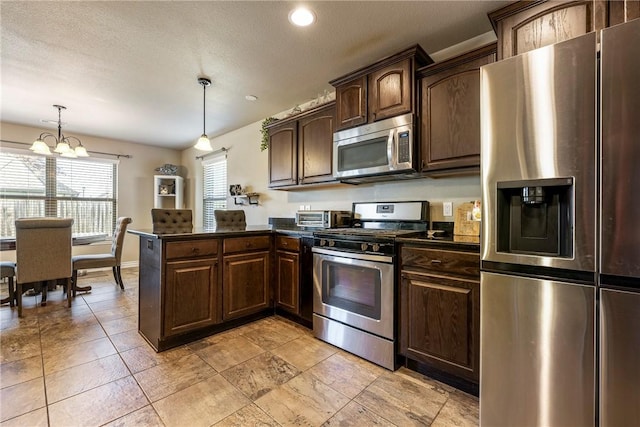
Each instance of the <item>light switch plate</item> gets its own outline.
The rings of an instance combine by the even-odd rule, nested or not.
[[[453,211],[452,202],[444,202],[443,205],[443,216],[453,216]]]

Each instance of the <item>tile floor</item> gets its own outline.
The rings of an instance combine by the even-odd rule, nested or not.
[[[137,333],[137,269],[123,269],[126,291],[122,293],[113,282],[109,272],[94,272],[80,278],[81,284],[92,284],[92,292],[78,295],[68,309],[61,290],[50,292],[47,307],[39,307],[39,297],[25,297],[24,318],[18,319],[16,310],[3,305],[0,310],[0,426],[258,426],[300,425],[309,426],[353,426],[392,425],[473,426],[478,425],[478,399],[406,369],[390,372],[313,338],[310,331],[279,317],[268,318],[161,353],[155,353]],[[6,284],[1,293],[6,296]]]

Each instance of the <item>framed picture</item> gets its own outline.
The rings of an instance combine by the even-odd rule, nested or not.
[[[159,194],[164,195],[170,194],[169,193],[169,186],[164,184],[160,185],[159,186]]]
[[[230,185],[229,188],[229,192],[231,196],[237,196],[242,194],[242,189],[241,185]]]

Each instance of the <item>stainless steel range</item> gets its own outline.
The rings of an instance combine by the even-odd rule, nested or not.
[[[391,370],[396,369],[395,358],[396,327],[395,322],[397,253],[395,240],[396,236],[423,233],[428,229],[429,213],[429,203],[425,202],[353,203],[354,227],[345,229],[327,229],[314,232],[313,263],[314,299],[313,330],[316,337]]]

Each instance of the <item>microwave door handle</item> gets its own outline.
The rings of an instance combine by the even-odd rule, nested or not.
[[[396,130],[392,129],[389,131],[389,135],[387,143],[387,153],[389,167],[390,165],[392,169],[396,169],[395,168],[397,162],[396,160],[395,145],[395,131]]]

